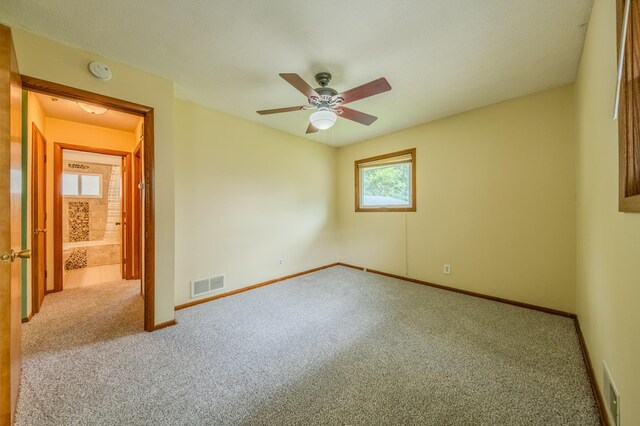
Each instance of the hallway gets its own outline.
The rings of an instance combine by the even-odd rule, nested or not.
[[[99,380],[98,376],[108,374],[107,370],[100,370],[101,357],[107,354],[106,348],[135,334],[144,334],[143,327],[143,301],[141,296],[139,280],[103,283],[77,288],[69,288],[61,292],[47,295],[41,311],[22,327],[23,369],[18,409],[17,424],[46,424],[51,422],[46,413],[53,406],[60,405],[68,393],[76,393],[84,388],[87,381]],[[94,377],[72,373],[83,370],[96,372]]]
[[[43,363],[42,356],[56,356],[56,352],[68,350],[119,338],[143,331],[143,301],[140,295],[139,280],[132,280],[96,284],[78,288],[68,288],[63,292],[47,294],[42,310],[27,323],[23,325],[23,351],[24,361],[23,370],[29,369],[32,362]]]

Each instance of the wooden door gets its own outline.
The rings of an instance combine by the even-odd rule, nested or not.
[[[120,240],[121,244],[121,279],[127,279],[127,267],[126,263],[127,261],[126,257],[127,249],[127,212],[125,200],[126,199],[125,195],[126,169],[126,165],[124,157],[121,160],[121,189],[122,187],[120,203],[121,217],[120,216],[121,231],[121,236]]]
[[[32,168],[33,172],[32,179],[32,227],[33,231],[32,240],[32,311],[34,314],[39,312],[41,306],[45,295],[46,281],[46,207],[46,140],[34,122],[32,128],[32,139],[33,163]]]
[[[133,278],[133,239],[131,215],[132,205],[132,193],[131,189],[132,181],[131,165],[132,161],[130,152],[123,157],[122,163],[121,190],[121,206],[122,216],[121,220],[122,228],[122,241],[121,245],[122,251],[122,278],[128,280]]]
[[[21,251],[21,99],[22,93],[19,73],[10,28],[0,25],[0,425],[11,425],[13,421],[21,370],[21,259],[13,260],[17,254],[25,256]]]
[[[133,203],[134,205],[132,211],[133,216],[132,220],[133,242],[133,257],[132,261],[133,265],[133,279],[141,279],[141,244],[142,238],[141,234],[142,228],[141,222],[142,214],[141,193],[142,173],[142,150],[140,145],[134,152],[133,163]],[[143,287],[141,284],[141,294],[143,294]]]

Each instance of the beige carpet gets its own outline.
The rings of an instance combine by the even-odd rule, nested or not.
[[[177,312],[178,325],[152,333],[142,332],[142,306],[137,282],[121,282],[65,291],[47,296],[42,312],[24,327],[24,367],[16,425],[199,425],[240,424],[262,425],[357,424],[487,425],[598,425],[598,418],[573,323],[569,319],[417,285],[343,267],[335,267]]]

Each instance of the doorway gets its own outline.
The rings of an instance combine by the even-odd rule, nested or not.
[[[153,108],[25,76],[21,76],[24,89],[30,92],[113,110],[142,118],[141,133],[138,155],[140,168],[138,175],[142,181],[134,183],[131,169],[133,150],[126,152],[95,146],[91,148],[53,141],[54,179],[52,187],[54,201],[53,212],[53,227],[48,234],[49,238],[56,242],[53,252],[53,275],[53,286],[47,292],[61,291],[65,286],[65,278],[68,286],[80,285],[79,274],[73,277],[74,270],[83,265],[82,257],[86,256],[86,263],[89,268],[89,257],[93,258],[94,266],[102,268],[97,272],[106,277],[118,277],[122,279],[139,279],[144,300],[144,329],[152,332],[155,328],[154,312],[155,296],[154,266],[155,262],[154,213],[154,165]],[[108,191],[117,187],[116,182],[111,186],[101,178],[95,177],[100,173],[73,173],[63,167],[63,153],[77,154],[82,153],[118,157],[121,168],[112,168],[109,177],[119,175],[121,197],[120,206],[120,220],[114,219],[119,213],[113,208],[117,203],[115,194],[112,198],[111,215],[109,220],[108,196],[104,230],[94,226],[93,235],[81,237],[86,241],[69,241],[69,229],[67,229],[66,253],[63,244],[64,208],[66,204],[67,224],[71,210],[76,214],[82,215],[84,205],[69,203],[87,203],[87,201],[69,200],[65,203],[62,193],[65,178],[69,182],[77,180],[77,192],[83,188],[95,191],[95,184],[99,180],[103,189]],[[134,187],[138,188],[138,208],[135,210],[133,198]],[[135,222],[139,222],[138,243],[133,240]],[[108,265],[95,264],[97,258],[104,258],[109,256]],[[119,257],[118,272],[112,267],[114,259]],[[85,275],[92,274],[95,281],[96,271],[85,271]],[[85,247],[75,247],[72,243],[84,243]],[[33,257],[34,266],[41,259]],[[140,216],[136,221],[132,209]],[[34,222],[33,230],[41,229]],[[102,239],[90,239],[102,234]],[[139,246],[138,257],[134,254]],[[58,198],[54,193],[61,193]],[[117,242],[114,235],[119,235]],[[70,270],[72,275],[66,275]]]
[[[83,150],[62,149],[62,158],[55,157],[56,170],[61,170],[61,176],[54,176],[55,188],[55,206],[61,206],[61,211],[56,211],[56,229],[60,229],[62,238],[55,241],[55,251],[62,254],[61,258],[56,255],[56,263],[61,261],[62,279],[60,286],[64,289],[76,288],[123,280],[126,275],[125,271],[127,260],[124,254],[127,240],[131,233],[125,220],[129,209],[126,202],[129,193],[122,190],[131,185],[125,172],[129,153],[108,154],[87,148]]]

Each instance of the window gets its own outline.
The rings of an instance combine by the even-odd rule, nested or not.
[[[640,41],[638,37],[640,33],[640,6],[638,2],[630,1],[629,6],[628,25],[624,37],[626,41],[623,54],[622,71],[619,89],[618,119],[619,137],[619,210],[625,212],[640,212],[640,73],[638,65],[640,61]],[[622,30],[625,12],[625,0],[617,0],[618,12],[617,16],[619,49],[622,45]]]
[[[62,193],[65,196],[79,196],[79,174],[63,173],[62,186],[63,186]]]
[[[101,175],[69,173],[63,173],[62,180],[62,196],[91,197],[101,197]]]
[[[415,173],[416,169],[416,148],[355,161],[355,186],[356,190],[355,199],[355,211],[361,212],[416,211]]]
[[[82,196],[101,196],[101,179],[100,175],[88,175],[84,174],[80,176],[80,192]]]

